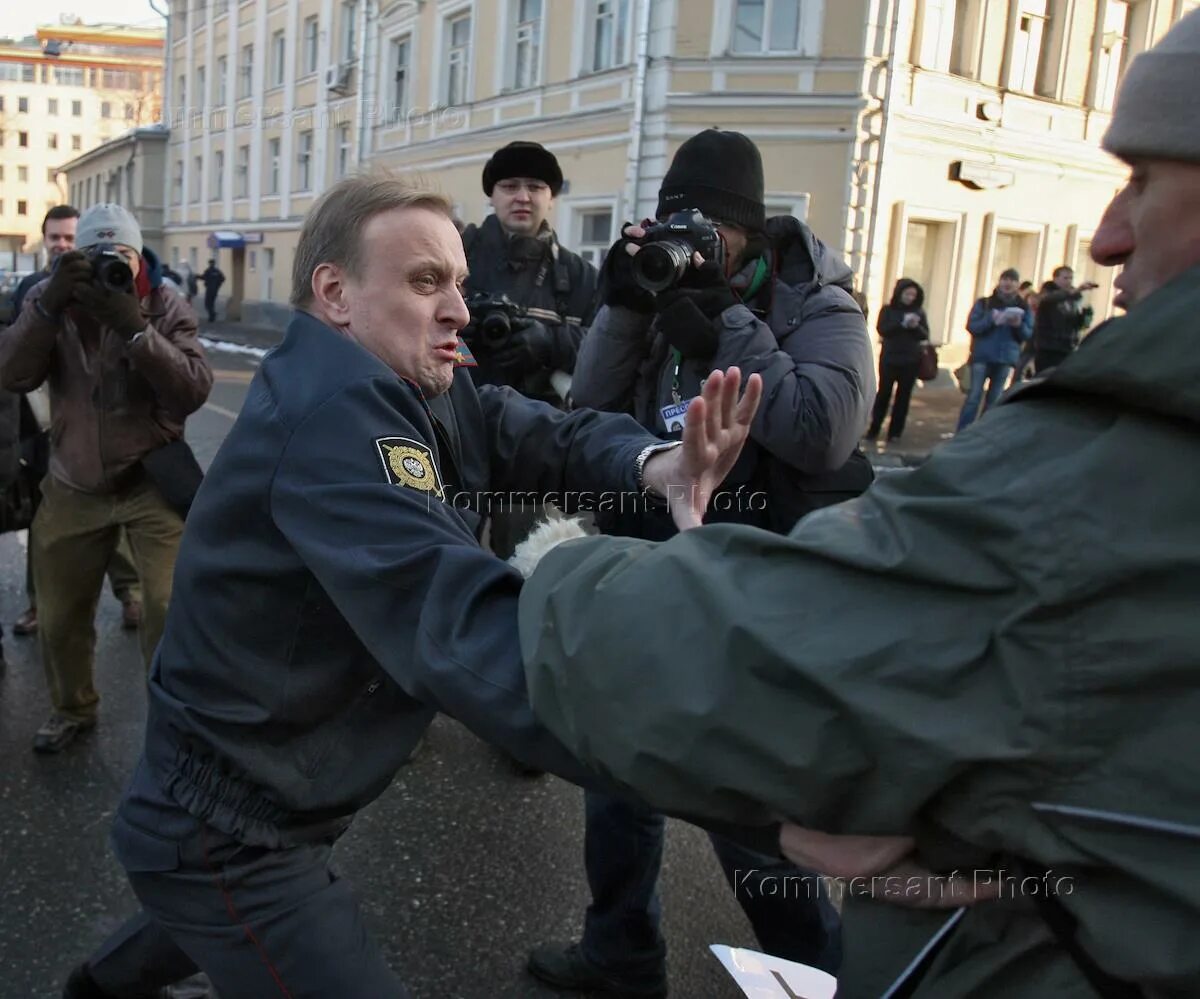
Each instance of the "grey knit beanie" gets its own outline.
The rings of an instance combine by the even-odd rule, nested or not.
[[[1200,9],[1180,19],[1156,45],[1136,57],[1131,63],[1119,88],[1111,124],[1102,141],[1103,149],[1126,160],[1137,157],[1200,162]]]
[[[122,244],[140,252],[142,248],[142,236],[137,221],[123,206],[113,203],[101,203],[92,206],[83,212],[77,225],[76,246],[81,249],[104,243]]]

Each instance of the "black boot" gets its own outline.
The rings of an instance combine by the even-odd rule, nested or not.
[[[662,999],[668,995],[666,979],[654,984],[632,984],[615,977],[594,965],[584,956],[579,945],[574,943],[568,945],[548,945],[537,948],[529,955],[528,970],[537,978],[558,989],[606,994],[649,999]]]

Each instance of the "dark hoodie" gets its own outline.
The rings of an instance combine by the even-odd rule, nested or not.
[[[896,283],[890,303],[881,309],[877,322],[877,328],[882,340],[881,363],[893,366],[918,365],[921,355],[921,343],[929,339],[930,333],[926,314],[923,309],[924,291],[918,283],[908,278],[902,278]],[[917,290],[916,300],[910,305],[901,304],[901,294],[910,287]],[[919,318],[916,327],[908,327],[903,324],[907,314],[916,314]]]

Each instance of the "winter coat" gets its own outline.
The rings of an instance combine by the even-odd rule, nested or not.
[[[1078,942],[1107,974],[1139,984],[1147,999],[1200,995],[1200,729],[1199,621],[1200,579],[1200,354],[1194,348],[1200,304],[1200,268],[1193,268],[1103,328],[1045,377],[1022,387],[909,474],[883,477],[861,498],[808,516],[787,538],[736,526],[701,527],[659,544],[591,537],[549,552],[521,592],[521,634],[534,712],[586,763],[665,811],[763,822],[782,816],[833,834],[912,835],[922,863],[938,874],[981,867],[1053,871],[1058,900],[1079,923]],[[1009,884],[1008,896],[959,911],[918,911],[856,896],[846,899],[840,999],[883,996],[943,927],[949,930],[944,946],[917,968],[916,999],[1095,999],[1096,995],[1032,901]]]
[[[909,279],[902,279],[897,282],[890,303],[882,308],[877,321],[877,329],[882,340],[880,363],[892,366],[916,366],[920,361],[923,342],[929,340],[930,334],[927,317],[923,308],[924,292],[918,283]],[[909,287],[917,289],[917,297],[911,305],[901,305],[901,294]],[[909,313],[919,316],[919,321],[915,327],[905,326],[904,319]]]
[[[1021,345],[1032,337],[1034,316],[1027,303],[1016,294],[1007,299],[996,291],[992,296],[978,299],[971,311],[966,327],[972,338],[970,356],[971,363],[991,363],[1016,366],[1020,358]],[[1008,307],[1020,307],[1025,312],[1020,326],[996,325],[993,319],[993,312]]]
[[[483,292],[498,296],[502,294],[528,310],[530,317],[543,322],[553,339],[550,364],[546,367],[532,367],[513,378],[513,373],[494,364],[487,348],[475,343],[473,349],[478,365],[471,373],[477,385],[511,384],[524,394],[556,404],[563,402],[549,381],[552,371],[574,372],[580,343],[595,316],[597,276],[594,266],[560,245],[554,231],[546,224],[537,238],[510,238],[493,214],[478,226],[467,226],[462,236],[468,263],[467,295]]]
[[[622,307],[603,306],[580,350],[572,390],[576,405],[632,414],[642,425],[663,438],[679,439],[679,432],[668,432],[661,408],[699,395],[702,381],[712,370],[738,365],[744,377],[757,372],[764,380],[764,395],[743,454],[710,503],[708,520],[731,520],[786,531],[807,511],[857,495],[871,482],[872,472],[856,445],[867,424],[876,389],[872,351],[862,314],[850,294],[852,273],[844,262],[824,246],[804,223],[788,216],[769,219],[766,230],[776,274],[750,303],[733,305],[721,314],[717,353],[707,361],[684,357],[679,364],[677,394],[675,357],[653,318]],[[659,538],[671,533],[668,524],[625,523],[612,532]],[[766,510],[756,505],[753,496],[766,497]]]
[[[15,324],[0,333],[0,387],[13,392],[29,392],[48,380],[51,410],[51,445],[50,474],[68,486],[88,493],[109,493],[122,489],[145,454],[182,436],[186,417],[203,405],[212,387],[212,373],[198,340],[194,312],[178,294],[162,286],[157,260],[149,250],[143,252],[150,291],[140,299],[149,332],[133,344],[109,328],[99,327],[76,309],[68,309],[60,323],[49,322],[35,306],[49,281],[33,287]]]
[[[1062,289],[1052,281],[1044,284],[1040,292],[1034,327],[1034,341],[1036,349],[1043,350],[1069,352],[1078,346],[1081,333],[1091,323],[1092,311],[1090,307],[1082,306],[1082,292]]]

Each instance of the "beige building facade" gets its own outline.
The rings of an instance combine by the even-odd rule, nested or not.
[[[969,306],[1009,264],[1040,284],[1063,261],[1103,284],[1093,303],[1101,317],[1109,311],[1111,276],[1087,264],[1088,241],[1125,171],[1098,147],[1124,65],[1195,4],[1192,0],[386,0],[247,0],[197,5],[190,15],[175,3],[168,58],[173,125],[168,154],[166,241],[171,259],[202,267],[214,244],[232,283],[235,313],[256,320],[283,317],[299,224],[315,196],[343,175],[378,164],[420,176],[450,195],[463,221],[477,221],[489,211],[479,178],[488,155],[512,139],[536,139],[558,155],[566,181],[552,220],[565,244],[598,262],[625,220],[653,215],[661,179],[678,144],[707,126],[748,133],[764,154],[768,211],[805,218],[823,240],[847,257],[875,313],[900,275],[925,283],[935,339],[961,348]]]
[[[101,202],[117,203],[128,209],[139,222],[144,244],[161,257],[163,253],[164,182],[168,133],[163,125],[154,125],[131,130],[62,165],[60,171],[69,202],[81,211]]]
[[[159,121],[162,111],[163,32],[112,25],[67,24],[39,28],[35,38],[15,43],[0,43],[0,266],[12,266],[21,257],[26,263],[41,250],[41,223],[47,209],[70,199],[60,168],[62,164],[133,128]]]

